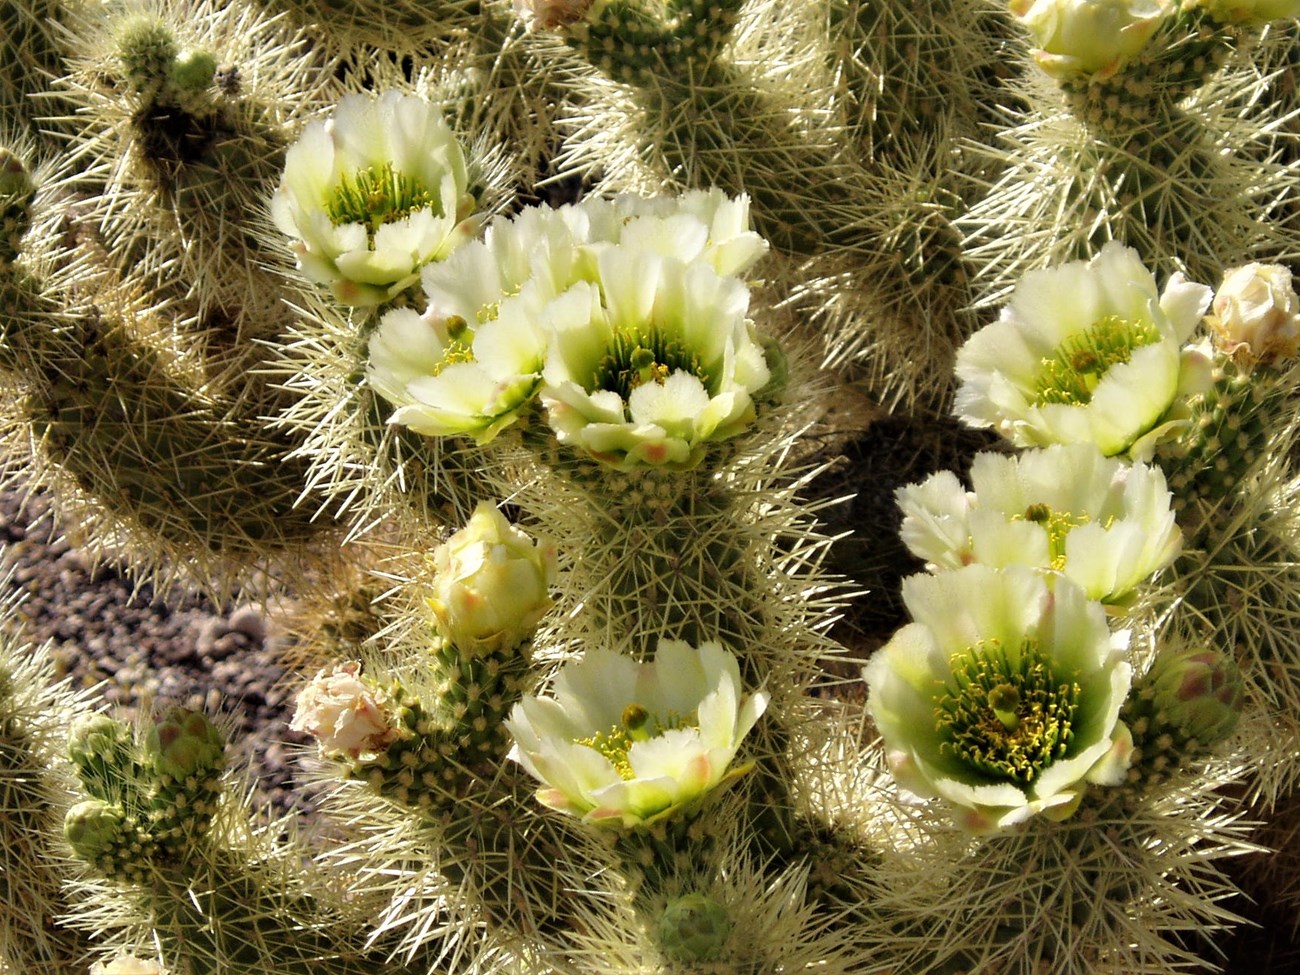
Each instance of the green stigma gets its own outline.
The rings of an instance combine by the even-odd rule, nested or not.
[[[1128,362],[1136,349],[1160,341],[1160,335],[1156,326],[1148,322],[1130,322],[1113,315],[1101,319],[1086,329],[1071,336],[1057,347],[1051,356],[1043,358],[1036,386],[1036,405],[1052,404],[1086,405],[1104,374],[1114,365]]]
[[[698,727],[696,721],[673,714],[664,719],[659,719],[640,704],[632,703],[623,709],[619,724],[586,738],[576,739],[574,743],[594,749],[606,758],[624,780],[631,780],[636,776],[629,761],[629,752],[635,742],[648,740],[667,730],[688,727]]]
[[[1012,516],[1012,520],[1023,520],[1040,524],[1047,533],[1050,568],[1061,572],[1066,566],[1066,539],[1072,530],[1090,521],[1088,514],[1054,510],[1045,503],[1030,504],[1023,515]]]
[[[394,169],[391,161],[379,166],[373,166],[344,175],[325,204],[325,211],[335,225],[363,223],[372,234],[383,224],[402,219],[419,210],[431,209],[441,216],[440,201],[419,181]]]
[[[1036,641],[1028,640],[1013,654],[1006,651],[998,640],[990,640],[952,657],[952,676],[935,706],[937,729],[943,740],[940,753],[957,759],[991,779],[1026,786],[1032,784],[1044,769],[1065,756],[1073,738],[1072,723],[1081,691],[1077,682],[1059,680],[1052,670],[1052,661],[1041,652]]]
[[[618,393],[625,402],[634,389],[650,381],[662,385],[673,372],[684,371],[697,377],[708,391],[712,389],[712,376],[701,362],[698,355],[678,338],[665,336],[656,329],[645,335],[635,330],[616,332],[609,348],[597,364],[592,377],[591,390],[608,390]]]

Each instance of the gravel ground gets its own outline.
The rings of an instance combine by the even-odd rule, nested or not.
[[[48,644],[59,676],[70,676],[76,687],[99,686],[104,700],[117,707],[119,716],[132,717],[143,702],[185,706],[221,716],[230,736],[236,762],[250,762],[258,771],[254,800],[285,812],[304,807],[290,788],[295,746],[307,740],[287,727],[294,703],[279,661],[283,642],[260,609],[245,605],[216,606],[208,600],[176,591],[160,598],[147,583],[136,588],[127,576],[110,565],[94,566],[89,557],[52,531],[47,498],[12,486],[0,492],[0,569],[5,593],[22,595],[18,613],[30,643]]]

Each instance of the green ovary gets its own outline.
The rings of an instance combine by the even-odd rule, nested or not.
[[[1133,323],[1113,315],[1101,319],[1086,329],[1071,336],[1059,345],[1051,355],[1042,359],[1036,383],[1036,397],[1034,405],[1050,404],[1085,405],[1090,402],[1093,392],[1103,376],[1112,366],[1128,362],[1137,348],[1159,342],[1160,335],[1156,327],[1148,322]]]
[[[1077,682],[1060,680],[1053,672],[1050,660],[1042,654],[1035,640],[1027,640],[1015,654],[1007,653],[999,641],[989,640],[954,656],[951,662],[952,675],[936,703],[935,712],[941,755],[956,759],[992,780],[1030,786],[1043,770],[1066,755],[1073,739],[1072,725],[1081,691]]]
[[[418,180],[394,169],[391,161],[379,166],[373,166],[344,175],[334,190],[333,195],[325,201],[325,211],[335,225],[354,223],[365,224],[372,235],[383,224],[400,220],[419,210],[431,209],[441,216],[440,200]]]
[[[594,369],[589,391],[604,390],[617,392],[626,403],[633,390],[647,382],[663,383],[672,373],[681,370],[698,377],[706,390],[712,390],[712,378],[697,354],[678,338],[666,336],[655,328],[646,334],[636,330],[617,330],[609,347]]]

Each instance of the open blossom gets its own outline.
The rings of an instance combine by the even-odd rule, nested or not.
[[[381,752],[399,737],[400,732],[387,708],[388,695],[372,681],[360,674],[360,663],[353,661],[322,670],[300,691],[294,716],[290,725],[291,730],[305,731],[315,737],[323,754],[342,754],[355,759],[363,753]]]
[[[311,280],[329,285],[341,303],[369,306],[384,303],[417,282],[421,266],[446,256],[476,229],[468,218],[467,170],[464,154],[437,107],[418,97],[390,90],[377,98],[358,93],[343,97],[330,120],[310,123],[287,153],[283,179],[271,202],[271,214],[278,228],[293,239],[299,269]]]
[[[1228,271],[1214,297],[1208,321],[1216,347],[1244,365],[1262,364],[1267,365],[1295,357],[1300,346],[1300,300],[1293,284],[1291,271],[1283,265],[1253,263]]]
[[[753,395],[771,379],[764,352],[747,317],[749,290],[738,278],[720,276],[708,262],[685,263],[675,257],[611,245],[596,255],[597,284],[576,286],[552,306],[549,322],[552,332],[541,395],[549,423],[561,443],[575,447],[602,461],[624,469],[645,465],[685,469],[698,465],[709,443],[732,438],[747,429],[757,416]]]
[[[518,420],[543,387],[543,371],[558,333],[564,333],[567,350],[578,340],[586,352],[609,340],[670,344],[676,339],[674,312],[702,315],[698,330],[719,330],[704,366],[713,382],[706,400],[729,390],[728,380],[738,374],[712,352],[740,340],[740,376],[752,354],[747,329],[733,334],[737,321],[729,311],[721,318],[699,289],[674,309],[663,307],[674,292],[659,291],[663,322],[647,320],[652,309],[638,307],[637,334],[611,339],[607,293],[616,283],[603,280],[609,251],[618,250],[626,267],[702,267],[692,280],[722,280],[732,304],[749,294],[735,275],[747,270],[766,252],[767,242],[749,228],[748,200],[714,191],[695,190],[678,197],[590,199],[558,208],[534,207],[490,225],[482,241],[472,241],[446,260],[426,267],[421,278],[429,304],[423,316],[404,308],[387,313],[370,339],[369,381],[379,394],[397,407],[389,421],[428,435],[465,435],[485,444]],[[576,402],[580,416],[556,407],[562,440],[594,418],[616,424],[624,441],[664,440],[676,437],[658,419],[683,429],[689,445],[676,453],[697,460],[695,441],[733,435],[729,425],[749,416],[748,390],[701,408],[702,383],[670,378],[659,360],[651,387],[638,395],[632,418],[643,423],[643,438],[625,436],[626,411],[584,411],[585,395],[569,391],[558,398]],[[626,461],[627,450],[598,446],[592,451]],[[630,348],[611,351],[615,359],[636,352]],[[766,364],[760,359],[761,379],[766,382]],[[620,291],[609,300],[628,300]]]
[[[1110,634],[1104,610],[1068,579],[1058,578],[1050,589],[1042,575],[1027,568],[972,565],[952,572],[908,577],[903,586],[904,599],[913,619],[873,656],[863,673],[869,689],[868,708],[885,744],[888,762],[899,785],[922,798],[941,798],[956,810],[960,824],[973,831],[988,832],[1042,814],[1053,819],[1071,816],[1089,784],[1119,784],[1132,758],[1132,738],[1118,714],[1132,683],[1132,670],[1124,655],[1126,637]]]
[[[511,756],[543,784],[536,796],[544,805],[598,823],[632,827],[653,822],[691,804],[726,781],[743,773],[747,767],[732,767],[739,745],[766,708],[767,698],[761,691],[744,697],[736,658],[716,642],[705,642],[695,649],[683,641],[661,640],[652,662],[640,663],[612,651],[592,648],[581,661],[564,667],[555,678],[551,697],[524,697],[505,722],[516,740]]]
[[[427,601],[437,617],[440,633],[465,655],[509,650],[529,638],[552,603],[547,590],[556,572],[556,553],[552,544],[537,542],[508,521],[490,502],[480,502],[466,526],[437,548],[433,556],[436,573],[433,591]]]
[[[1211,290],[1174,274],[1162,292],[1134,250],[1112,240],[1095,258],[1031,272],[1023,276],[999,319],[976,332],[957,352],[956,372],[959,379],[955,410],[969,425],[995,428],[1018,446],[1045,446],[1053,443],[1090,442],[1109,456],[1124,454],[1145,460],[1160,437],[1173,431],[1177,423],[1166,416],[1180,396],[1197,391],[1209,378],[1202,353],[1183,347],[1210,303]]]
[[[1116,74],[1126,62],[1143,49],[1172,8],[1168,0],[1010,0],[1010,10],[1022,26],[1029,30],[1035,43],[1034,59],[1046,72],[1060,79],[1104,80]]]
[[[896,492],[904,515],[901,536],[911,551],[937,569],[954,569],[973,562],[994,566],[1025,565],[1048,571],[1059,571],[1083,587],[1089,598],[1108,603],[1122,603],[1140,583],[1176,558],[1183,540],[1172,510],[1172,498],[1160,467],[1104,457],[1093,444],[1072,444],[1027,451],[1015,456],[981,452],[974,458],[970,476],[974,491],[967,491],[950,472],[941,472]]]

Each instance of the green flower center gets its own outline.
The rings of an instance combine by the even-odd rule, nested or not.
[[[1081,691],[1077,682],[1060,680],[1035,640],[1026,640],[1014,654],[1006,651],[998,640],[985,641],[951,658],[952,677],[937,701],[935,711],[938,732],[943,739],[940,753],[957,759],[992,779],[1027,787],[1050,765],[1065,756],[1073,739],[1072,723]]]
[[[1088,405],[1099,381],[1112,366],[1128,362],[1137,348],[1158,342],[1161,336],[1155,325],[1148,322],[1130,322],[1113,315],[1101,319],[1086,329],[1071,336],[1059,345],[1050,356],[1042,359],[1036,386],[1035,405],[1051,404]]]
[[[595,367],[588,391],[605,390],[617,392],[626,403],[633,390],[647,382],[663,384],[672,373],[681,370],[698,377],[706,390],[711,390],[713,380],[709,371],[702,363],[697,353],[676,337],[668,336],[657,330],[644,334],[637,330],[621,331],[616,331],[611,345]]]
[[[383,224],[402,219],[419,210],[432,209],[437,215],[442,216],[440,201],[421,181],[394,169],[390,161],[380,166],[373,166],[350,173],[345,173],[330,198],[325,201],[325,210],[334,224],[362,223],[373,234]]]
[[[633,742],[648,740],[661,734],[666,730],[698,727],[698,721],[673,714],[661,719],[647,711],[643,706],[634,703],[627,706],[623,711],[620,724],[586,738],[576,739],[575,743],[592,748],[608,759],[624,780],[630,780],[636,777],[628,758]]]

